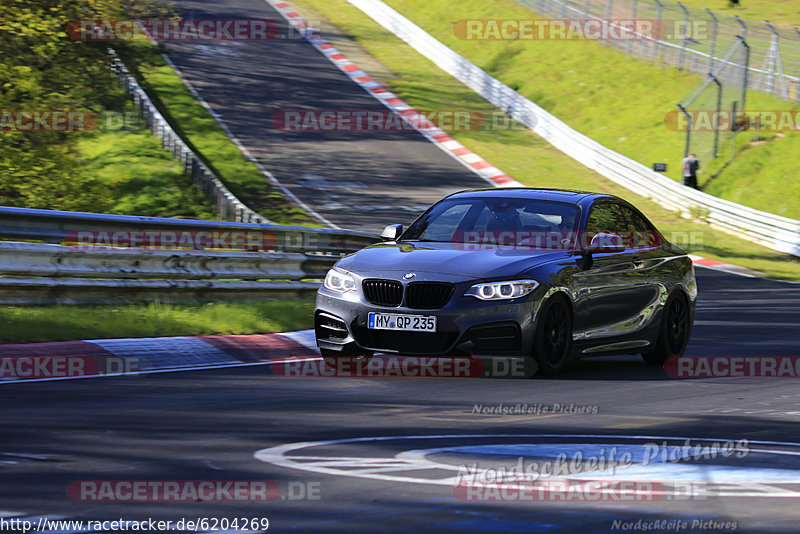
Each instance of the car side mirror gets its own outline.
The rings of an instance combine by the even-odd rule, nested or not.
[[[626,247],[621,237],[615,234],[606,232],[600,232],[593,237],[587,251],[589,253],[617,253],[625,251]]]
[[[395,241],[402,235],[403,231],[403,224],[393,224],[385,227],[383,231],[380,236],[382,241]]]

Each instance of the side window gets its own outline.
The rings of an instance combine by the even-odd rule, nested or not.
[[[623,238],[629,248],[651,247],[660,245],[661,240],[660,236],[646,219],[637,212],[626,206],[620,206],[627,222],[627,233]]]
[[[620,236],[627,249],[633,245],[633,233],[630,228],[630,224],[626,215],[627,209],[617,203],[605,201],[594,205],[591,210],[587,219],[585,241],[588,245],[596,234],[602,232],[611,233]]]
[[[586,225],[586,231],[593,234],[604,232],[619,234],[627,230],[627,222],[621,208],[618,204],[610,202],[601,202],[593,206],[589,214]]]

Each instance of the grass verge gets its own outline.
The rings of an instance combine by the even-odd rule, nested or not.
[[[148,42],[133,42],[118,50],[121,57],[151,98],[154,104],[178,133],[236,196],[246,204],[275,223],[316,227],[321,226],[301,209],[292,203],[271,185],[258,168],[244,156],[210,114],[194,97],[180,78],[161,56],[162,48],[153,46]]]
[[[172,158],[171,154],[161,147],[161,141],[153,136],[138,117],[131,102],[127,102],[122,112],[107,112],[102,114],[97,129],[82,136],[78,141],[78,148],[85,166],[83,172],[98,181],[109,194],[108,205],[102,210],[106,213],[161,217],[180,217],[212,220],[217,218],[215,207],[184,171],[182,165]]]
[[[691,221],[683,219],[652,201],[631,193],[571,159],[528,130],[507,128],[493,131],[486,130],[450,132],[452,136],[527,186],[581,189],[617,194],[637,205],[667,236],[694,253],[754,269],[771,277],[800,281],[800,261],[788,255],[778,253],[715,229],[699,220]],[[361,54],[370,54],[372,60],[382,63],[391,75],[378,75],[378,79],[415,108],[425,110],[448,110],[469,109],[488,115],[495,111],[494,107],[465,86],[438,68],[344,0],[303,0],[299,5],[306,8],[300,13],[311,20],[328,20],[354,39],[348,46],[353,50],[357,43],[362,49]],[[439,10],[447,7],[428,4],[429,8]],[[357,64],[361,59],[347,51]],[[603,48],[592,43],[580,43],[598,48]],[[460,10],[458,18],[468,18]],[[574,99],[574,95],[567,95],[564,100]],[[632,74],[637,69],[635,65],[630,67]],[[458,6],[473,3],[469,0]]]
[[[303,300],[280,300],[245,303],[219,302],[200,304],[181,304],[159,303],[116,305],[78,306],[10,306],[0,307],[0,343],[18,343],[110,338],[229,334],[260,334],[313,328],[313,299]]]

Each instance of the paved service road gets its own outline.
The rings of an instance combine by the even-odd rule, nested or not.
[[[258,161],[303,201],[335,224],[352,229],[377,230],[390,223],[408,223],[433,202],[454,191],[478,187],[490,187],[487,183],[416,132],[283,132],[272,127],[269,120],[278,111],[295,110],[388,111],[385,107],[352,81],[309,43],[295,34],[295,38],[258,41],[169,42],[170,56],[184,75]],[[188,18],[269,18],[280,22],[282,35],[288,34],[288,26],[279,14],[262,0],[240,0],[236,2],[180,0],[174,3]]]
[[[2,435],[0,439],[0,516],[67,518],[91,520],[148,519],[268,517],[271,532],[623,532],[639,521],[665,520],[687,532],[729,532],[725,522],[736,522],[737,532],[797,532],[800,475],[800,415],[797,379],[741,378],[678,380],[668,378],[662,369],[646,367],[635,357],[612,357],[573,363],[562,375],[549,379],[348,378],[288,378],[274,375],[270,365],[153,375],[0,385]],[[800,324],[800,286],[697,269],[701,294],[696,327],[688,353],[692,355],[797,356],[796,333]],[[651,500],[574,500],[591,495],[577,493],[567,502],[467,501],[453,486],[459,467],[477,465],[484,478],[501,467],[553,464],[559,454],[587,459],[609,456],[611,450],[631,453],[634,463],[610,472],[586,470],[581,464],[565,478],[618,484],[622,479],[664,490]],[[66,495],[71,483],[82,481],[267,480],[275,482],[283,497],[271,503],[129,502],[76,502]],[[694,461],[678,452],[688,437],[697,452],[727,451]],[[530,414],[485,414],[480,412],[520,403]],[[731,439],[730,449],[713,446]],[[564,491],[546,494],[559,500]],[[470,499],[489,498],[480,491]]]

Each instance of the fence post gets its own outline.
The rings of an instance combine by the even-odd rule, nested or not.
[[[718,20],[714,13],[710,9],[706,8],[707,13],[711,19],[712,23],[712,29],[710,42],[709,57],[709,73],[713,72],[714,68],[715,53],[716,43],[718,28]]]
[[[770,68],[770,88],[772,92],[782,98],[788,99],[788,93],[784,75],[781,55],[779,45],[780,37],[779,33],[771,23],[764,21],[764,23],[772,33],[769,55],[771,61]],[[774,82],[777,75],[777,86]]]
[[[607,21],[608,21],[612,20],[613,16],[613,14],[614,0],[608,0],[606,16]]]
[[[681,104],[676,104],[682,113],[686,116],[687,120],[687,125],[685,145],[684,158],[688,156],[690,149],[690,142],[692,123],[692,117]]]
[[[800,62],[798,65],[798,81],[795,82],[795,100],[800,102]],[[793,29],[798,37],[798,45],[800,45],[800,29],[794,27]]]
[[[750,48],[746,41],[745,37],[741,36],[737,36],[741,41],[741,43],[745,50],[745,57],[744,74],[742,96],[742,112],[746,112],[746,98],[749,82],[749,70]]]
[[[663,7],[661,0],[654,0],[657,6],[657,25],[660,29],[662,27]],[[658,55],[660,39],[654,41],[653,54],[654,59],[656,60],[658,59]]]
[[[746,24],[738,15],[734,15],[735,18],[737,22],[741,25],[743,29],[742,36],[743,39],[746,39],[748,30],[748,26]]]
[[[686,47],[688,46],[688,42],[689,38],[688,36],[690,24],[689,18],[689,14],[688,10],[681,2],[677,2],[678,6],[681,8],[684,13],[684,23],[682,44],[679,50],[677,61],[677,65],[679,69],[683,69],[683,61]]]
[[[638,9],[638,0],[632,0],[632,12],[631,19],[635,21],[637,19]],[[633,38],[629,40],[628,45],[628,53],[632,53],[633,44],[634,40],[643,40],[643,36],[639,34],[638,38]],[[660,29],[655,29],[656,32],[660,31]]]
[[[731,121],[732,125],[731,130],[731,152],[729,160],[729,163],[733,163],[735,158],[736,142],[736,137],[739,131],[737,109],[737,101],[733,101],[732,106]]]
[[[718,155],[719,131],[719,117],[721,112],[722,100],[722,83],[710,72],[709,75],[717,86],[717,103],[714,124],[714,135],[713,154],[713,158],[716,159]]]

